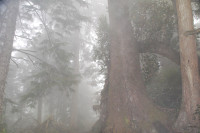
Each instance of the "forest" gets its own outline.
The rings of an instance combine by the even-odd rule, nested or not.
[[[0,133],[200,133],[200,34],[200,0],[0,0]]]

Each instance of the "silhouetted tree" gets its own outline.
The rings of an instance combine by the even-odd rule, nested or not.
[[[15,33],[15,30],[17,18],[19,7],[19,0],[5,0],[0,6],[5,6],[6,8],[7,9],[3,10],[3,7],[1,11],[3,15],[0,15],[0,25],[1,23],[0,30],[0,70],[0,109],[0,122],[2,122],[3,111],[4,103],[4,93],[6,82],[6,80],[9,68],[9,65],[11,57],[11,53],[13,49],[13,41]]]

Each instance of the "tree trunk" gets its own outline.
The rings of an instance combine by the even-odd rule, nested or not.
[[[38,112],[37,113],[38,117],[37,115],[38,124],[41,124],[42,120],[42,111],[43,105],[43,101],[42,97],[39,97],[38,102]]]
[[[2,29],[0,32],[1,33],[0,38],[0,121],[2,121],[3,111],[4,101],[3,103],[4,92],[6,83],[7,73],[8,75],[9,66],[11,55],[12,50],[13,46],[13,40],[15,32],[16,23],[18,11],[19,9],[19,0],[5,0],[4,2],[6,3],[7,7],[6,15],[5,19],[7,19],[3,22],[5,22],[5,27],[2,27]]]
[[[179,114],[178,118],[175,124],[176,129],[181,130],[188,128],[188,126],[198,126],[199,122],[198,119],[194,120],[194,114],[198,104],[200,104],[199,79],[198,63],[198,59],[196,49],[196,39],[194,35],[185,36],[184,33],[187,31],[193,30],[194,29],[193,24],[193,18],[191,5],[191,1],[189,0],[176,0],[178,18],[179,36],[180,54],[181,64],[182,84],[182,105]]]
[[[70,113],[70,128],[72,132],[76,132],[74,131],[77,130],[78,118],[78,94],[79,84],[75,84],[73,90],[74,88],[74,91],[72,95]],[[75,74],[76,72],[78,76],[79,73],[79,44],[80,46],[79,42],[80,44],[79,39],[79,32],[75,32],[74,35],[73,39],[74,41],[74,64]]]
[[[160,124],[160,125],[164,124],[165,126],[167,120],[166,116],[159,110],[155,106],[152,101],[148,99],[145,92],[145,88],[140,68],[139,53],[138,48],[132,36],[133,34],[132,27],[129,18],[129,11],[128,0],[108,0],[110,21],[111,33],[111,39],[110,56],[111,60],[109,76],[108,105],[108,116],[105,129],[104,130],[105,133],[128,133],[147,132],[151,132],[152,130],[156,130],[159,132],[156,125]]]
[[[73,92],[71,105],[70,110],[70,125],[69,123],[70,127],[71,133],[75,132],[76,129],[77,131],[77,127],[78,115],[78,104],[77,106],[78,102],[77,99],[78,101],[77,92]],[[77,85],[75,89],[77,89],[74,91],[77,91],[78,85]]]

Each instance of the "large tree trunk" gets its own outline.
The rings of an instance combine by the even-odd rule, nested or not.
[[[4,104],[3,101],[4,93],[6,82],[6,80],[8,72],[11,55],[12,50],[13,46],[13,40],[15,32],[16,23],[19,7],[19,0],[5,0],[4,2],[6,3],[7,7],[6,14],[5,18],[0,18],[1,20],[6,19],[3,23],[4,23],[5,27],[2,27],[0,33],[0,123],[2,120],[3,112],[3,108]]]
[[[155,129],[159,130],[157,125],[166,124],[167,119],[163,113],[157,109],[153,103],[148,99],[145,92],[145,88],[140,68],[139,55],[138,48],[132,36],[132,27],[129,19],[129,15],[128,0],[108,0],[110,20],[111,34],[111,46],[110,51],[111,57],[109,77],[108,102],[108,116],[105,129],[104,130],[105,133],[129,133],[146,132],[150,132]]]
[[[188,126],[198,126],[199,122],[199,120],[198,119],[194,119],[194,114],[198,104],[200,104],[199,80],[198,63],[198,59],[196,49],[196,40],[195,36],[186,36],[183,34],[187,31],[193,30],[193,18],[191,5],[191,1],[189,0],[176,0],[178,18],[179,34],[180,55],[181,61],[182,84],[182,104],[178,118],[175,124],[176,129],[181,130],[188,128]],[[189,131],[192,132],[196,132],[194,131]]]

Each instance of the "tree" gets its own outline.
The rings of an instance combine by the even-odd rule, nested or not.
[[[30,67],[32,72],[28,74],[30,75],[25,75],[25,81],[24,85],[29,89],[25,90],[24,89],[25,93],[23,96],[21,101],[27,103],[27,105],[31,105],[31,106],[36,103],[37,100],[38,104],[38,121],[40,122],[41,117],[42,113],[42,103],[41,98],[42,98],[49,95],[53,98],[51,99],[55,98],[51,95],[51,93],[55,93],[57,91],[67,92],[65,96],[69,96],[67,95],[71,90],[72,86],[78,82],[77,77],[79,76],[73,72],[75,71],[73,70],[71,60],[72,62],[72,53],[66,49],[70,47],[61,40],[60,39],[59,43],[55,43],[59,41],[57,39],[55,36],[51,36],[51,41],[54,43],[49,44],[48,38],[44,37],[46,36],[42,36],[36,38],[39,40],[34,42],[35,46],[35,50],[33,51],[37,51],[37,57],[40,59],[32,59],[34,66]],[[48,115],[54,115],[56,114],[52,113]],[[53,107],[54,111],[57,108]],[[50,111],[54,112],[53,110]],[[31,65],[33,64],[28,64]],[[54,103],[49,103],[52,104]]]
[[[79,84],[75,84],[73,90],[74,88],[74,91],[72,95],[71,103],[70,112],[70,127],[72,132],[76,131],[78,127],[77,123],[78,121],[78,103],[79,105],[78,96]],[[73,38],[74,44],[73,48],[74,54],[74,65],[73,63],[75,73],[78,74],[79,74],[79,57],[80,41],[80,37],[79,32],[75,31],[77,32],[73,33],[74,34],[72,38]]]
[[[80,28],[79,23],[87,19],[79,13],[77,2],[81,6],[86,4],[84,1],[80,0],[73,1],[69,0],[61,0],[58,2],[53,0],[49,2],[43,1],[27,1],[27,4],[24,5],[25,12],[24,16],[32,16],[32,18],[36,18],[40,20],[43,27],[43,33],[37,32],[37,36],[31,43],[32,47],[36,48],[34,51],[38,53],[33,57],[39,57],[39,59],[32,59],[35,65],[35,66],[32,70],[32,72],[26,80],[28,85],[30,89],[26,93],[22,101],[31,99],[30,103],[31,102],[37,100],[38,100],[38,121],[41,117],[41,104],[40,99],[45,95],[49,95],[51,89],[58,89],[61,91],[65,91],[67,92],[71,90],[71,86],[77,83],[78,74],[73,71],[71,67],[72,63],[72,52],[68,51],[70,50],[73,44],[72,40],[70,40],[72,32]],[[42,34],[46,31],[46,36]],[[46,18],[43,16],[49,16]],[[50,115],[54,115],[51,112]],[[27,14],[27,12],[30,13],[32,14]]]
[[[6,11],[4,11],[3,15],[0,16],[1,24],[1,35],[0,42],[1,40],[0,51],[0,89],[0,122],[2,122],[3,110],[4,102],[4,92],[6,83],[7,73],[8,75],[9,66],[11,55],[11,53],[13,49],[13,41],[15,33],[16,22],[19,8],[19,0],[5,0],[4,3],[5,5],[6,3]]]
[[[139,51],[134,39],[136,39],[132,37],[133,32],[130,20],[129,19],[129,5],[128,0],[114,0],[116,1],[108,0],[109,7],[110,25],[111,30],[110,63],[110,68],[108,78],[109,85],[108,94],[108,117],[106,122],[106,126],[104,130],[105,133],[114,132],[118,133],[127,132],[125,133],[152,131],[150,130],[156,129],[159,133],[159,130],[156,125],[163,125],[167,124],[167,119],[163,113],[148,99],[144,91],[145,87],[142,77],[139,59]],[[167,130],[166,128],[162,130]]]
[[[150,52],[151,53],[155,53],[163,56],[173,61],[177,64],[179,65],[180,64],[179,59],[178,50],[176,50],[172,47],[175,46],[175,43],[169,42],[170,38],[173,38],[173,32],[176,31],[176,22],[177,15],[175,10],[172,15],[170,12],[166,14],[166,13],[170,7],[168,8],[168,6],[166,4],[162,5],[161,3],[162,10],[165,12],[161,14],[166,17],[164,18],[169,18],[167,19],[171,21],[167,21],[166,23],[166,19],[162,19],[155,21],[156,20],[155,18],[151,19],[152,15],[153,16],[152,12],[155,10],[157,13],[159,9],[159,14],[161,12],[159,8],[154,8],[149,11],[151,13],[150,17],[151,16],[149,21],[146,20],[140,21],[140,19],[138,16],[134,16],[137,17],[133,20],[138,21],[139,21],[139,25],[135,24],[135,21],[134,24],[135,25],[134,29],[139,29],[139,31],[135,33],[137,34],[143,34],[142,36],[138,36],[144,38],[146,37],[147,38],[149,33],[151,34],[150,39],[142,40],[142,39],[138,41],[137,42],[139,48],[139,52],[142,53]],[[159,27],[160,26],[159,24],[163,22],[161,21],[164,21],[164,25],[162,26],[161,24],[161,31],[163,26],[164,26],[165,30],[164,29],[165,33],[167,31],[168,33],[166,37],[165,35],[164,41],[159,41],[160,37],[161,38],[158,34],[157,37],[152,36],[158,31],[154,29],[156,28],[159,30],[158,26]],[[194,103],[194,108],[193,113],[190,113],[191,119],[193,115],[194,116],[195,111],[197,108],[197,104],[199,100],[198,101],[198,96],[197,97],[196,100],[192,98],[195,102]],[[142,28],[141,25],[144,26],[148,26],[145,28],[146,32],[144,37],[144,31],[140,29]],[[185,30],[184,34],[189,32],[187,31],[193,31],[194,33],[193,29],[194,28],[190,29]],[[172,0],[173,6],[176,7],[176,3],[173,2],[176,2]],[[146,3],[149,3],[145,1],[146,2],[142,4],[147,4],[149,8],[150,7],[152,7]],[[191,121],[189,125],[193,126],[191,125],[197,126],[197,124],[191,124]],[[142,15],[146,16],[147,13],[141,14],[143,13],[139,14]],[[145,9],[145,13],[147,9],[146,6],[143,6]],[[151,26],[144,24],[146,22],[151,25]],[[155,25],[157,26],[152,26],[151,23],[152,22]],[[139,6],[136,3],[136,7],[138,6],[140,8],[141,6]],[[169,14],[171,15],[168,17],[165,16]],[[164,32],[158,32],[162,35],[163,33]],[[198,71],[196,71],[197,76],[198,75]],[[172,18],[171,20],[169,19],[171,16]],[[198,78],[196,80],[198,83]],[[182,86],[177,86],[178,88]],[[176,122],[179,124],[180,124],[180,122]],[[136,8],[134,8],[132,9],[135,10]],[[156,15],[157,18],[159,15]],[[166,86],[169,87],[169,84]],[[196,96],[197,95],[199,94],[197,92]],[[196,119],[197,122],[198,124],[198,120]],[[155,3],[153,6],[155,7]],[[183,108],[183,104],[184,104],[183,102],[182,106]],[[140,10],[139,12],[136,13],[140,13]],[[135,13],[137,11],[133,12]],[[174,18],[175,16],[175,19],[172,19]],[[138,39],[138,37],[135,38]],[[168,92],[170,91],[168,90],[167,90]],[[182,96],[185,97],[185,95]],[[178,105],[180,103],[179,101]],[[180,126],[179,129],[181,129]],[[168,9],[166,10],[167,7]],[[196,102],[196,106],[195,104]]]
[[[193,17],[191,5],[191,1],[189,0],[176,0],[178,19],[179,38],[180,52],[181,63],[182,83],[182,104],[178,118],[175,125],[178,130],[182,130],[186,129],[190,126],[198,126],[199,124],[199,119],[194,119],[194,114],[198,104],[200,103],[200,94],[199,90],[200,84],[199,80],[198,59],[196,49],[196,40],[195,36],[191,35],[187,35],[183,34],[187,31],[190,31],[194,29],[193,24]]]
[[[96,33],[98,37],[97,44],[98,45],[94,46],[94,50],[93,59],[97,62],[100,67],[100,73],[104,75],[105,76],[107,76],[108,72],[107,74],[109,62],[109,47],[110,43],[109,38],[109,26],[107,20],[105,16],[101,16],[99,19],[99,21]]]

